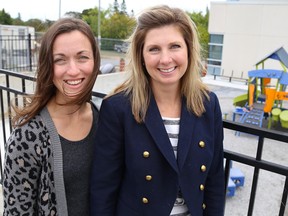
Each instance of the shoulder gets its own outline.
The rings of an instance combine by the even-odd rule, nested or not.
[[[43,132],[44,131],[46,131],[45,126],[42,120],[42,119],[39,114],[32,118],[25,124],[24,125],[15,127],[15,128],[12,133],[13,134],[19,134],[19,133],[24,135],[26,134],[27,136],[29,133],[31,137],[34,133],[36,137],[36,135]]]
[[[118,123],[122,122],[126,119],[134,118],[133,117],[131,109],[131,105],[129,96],[123,93],[118,93],[116,94],[103,99],[101,106],[99,116],[99,120],[104,119],[105,119],[106,122],[108,118],[110,122],[111,121],[115,121],[115,125],[117,121],[119,121]]]
[[[130,99],[129,95],[126,94],[122,92],[118,93],[103,99],[103,101],[101,107],[106,106],[113,107],[117,107],[117,109],[126,108],[128,106],[130,106]]]
[[[39,153],[39,148],[42,148],[43,144],[44,143],[48,143],[49,135],[47,130],[40,116],[41,115],[37,115],[31,119],[25,124],[21,126],[15,128],[10,135],[10,136],[6,143],[6,152],[10,153],[14,150],[28,151],[32,151],[37,154],[38,151]]]
[[[218,96],[214,93],[214,92],[210,91],[206,93],[208,93],[208,98],[205,97],[205,98],[204,102],[205,106],[218,106],[219,104]]]
[[[218,97],[217,96],[214,92],[210,91],[209,90],[208,95],[209,97],[204,100],[204,104],[206,112],[205,112],[206,114],[204,115],[207,115],[211,117],[211,115],[221,116],[221,109]]]

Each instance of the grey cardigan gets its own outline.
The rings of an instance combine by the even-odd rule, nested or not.
[[[46,107],[40,113],[42,119],[46,126],[48,131],[49,131],[52,147],[54,158],[52,165],[52,170],[54,170],[55,187],[57,204],[58,214],[62,216],[68,216],[68,212],[67,207],[65,189],[64,183],[63,168],[63,161],[61,144],[59,136],[51,117]]]
[[[13,130],[9,138],[5,144],[5,154],[4,167],[3,184],[4,216],[13,215],[49,215],[68,216],[67,206],[65,192],[63,172],[62,150],[59,136],[46,106],[41,112],[24,125]]]

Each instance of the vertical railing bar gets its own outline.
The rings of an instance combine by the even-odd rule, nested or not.
[[[279,212],[279,216],[284,216],[286,206],[287,202],[288,192],[288,176],[286,176],[286,179],[283,192],[282,199]]]
[[[253,212],[254,205],[255,201],[257,185],[258,184],[259,172],[259,168],[254,168],[254,172],[253,179],[250,196],[249,204],[248,208],[248,212],[247,216],[252,216]],[[263,149],[264,138],[263,136],[259,136],[258,140],[258,144],[256,156],[256,160],[261,161]]]

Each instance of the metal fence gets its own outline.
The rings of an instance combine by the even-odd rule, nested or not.
[[[0,68],[13,71],[31,71],[35,70],[36,65],[38,56],[38,52],[40,44],[39,41],[35,35],[27,34],[29,35],[0,35],[0,56],[1,54]]]
[[[282,194],[280,207],[278,213],[279,216],[284,216],[287,204],[288,188],[288,164],[285,165],[266,161],[262,159],[262,154],[264,146],[264,141],[266,138],[274,141],[284,142],[283,143],[288,146],[288,137],[287,133],[275,131],[257,127],[250,126],[226,120],[223,120],[223,129],[241,132],[258,137],[257,151],[255,157],[253,157],[224,149],[225,167],[225,174],[226,178],[225,183],[227,189],[230,169],[232,161],[240,163],[250,167],[254,169],[253,173],[251,190],[247,212],[247,216],[252,216],[255,203],[255,199],[257,191],[257,186],[259,178],[259,174],[260,170],[264,170],[276,174],[283,176],[285,178],[283,190],[280,188],[283,192]],[[11,121],[9,113],[11,112],[10,105],[10,100],[17,97],[19,95],[24,95],[33,92],[33,84],[35,79],[30,75],[25,75],[5,70],[0,70],[0,76],[5,77],[4,81],[0,82],[0,108],[2,131],[0,129],[0,136],[2,134],[2,138],[0,140],[1,147],[0,162],[1,160],[0,166],[2,165],[3,146],[12,130]],[[102,99],[105,95],[101,93],[93,92],[93,97]],[[15,99],[14,102],[19,104],[22,101]],[[0,167],[1,174],[1,184],[2,182],[2,167]],[[14,78],[13,85],[10,82]],[[14,79],[18,80],[16,85]]]
[[[34,35],[29,34],[27,35],[0,35],[0,69],[3,69],[17,72],[22,71],[35,71],[37,63],[38,57],[39,49],[41,45],[41,40],[42,34],[38,33]],[[123,40],[105,38],[101,38],[100,42],[97,40],[102,51],[103,50],[112,51],[116,51],[121,52],[122,50],[118,48],[125,44]]]

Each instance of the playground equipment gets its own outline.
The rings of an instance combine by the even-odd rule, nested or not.
[[[281,125],[284,129],[288,128],[288,110],[285,110],[282,105],[284,100],[288,100],[288,92],[286,92],[286,88],[288,84],[288,75],[287,71],[288,65],[288,55],[286,51],[281,47],[271,54],[266,57],[262,60],[256,64],[256,70],[252,70],[248,72],[248,90],[247,94],[241,95],[234,98],[233,103],[235,106],[239,106],[244,107],[241,115],[240,121],[241,123],[250,124],[257,126],[262,127],[262,122],[264,117],[269,119],[268,124],[268,128],[271,128],[272,122],[277,123],[280,119]],[[278,60],[283,68],[283,70],[264,69],[264,61],[270,58]],[[262,65],[262,69],[258,69],[258,65]],[[237,112],[239,113],[239,109]]]
[[[247,96],[248,100],[246,103],[247,107],[246,112],[244,112],[240,120],[240,122],[257,126],[262,127],[263,116],[269,117],[268,128],[272,128],[271,127],[272,122],[276,123],[280,120],[282,128],[288,128],[288,109],[286,112],[283,106],[283,100],[288,100],[288,92],[285,91],[288,84],[288,73],[284,71],[267,69],[260,70],[253,70],[248,72],[249,80],[248,88],[248,92]]]

